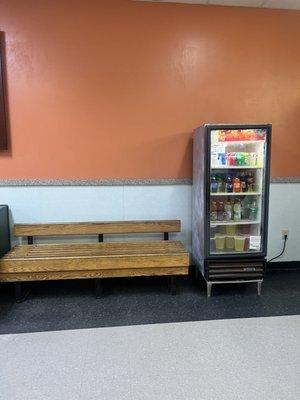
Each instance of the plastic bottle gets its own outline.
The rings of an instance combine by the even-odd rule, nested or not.
[[[233,192],[240,192],[241,190],[241,184],[240,180],[238,176],[236,176],[235,178],[234,176],[233,183]]]
[[[257,216],[258,208],[256,199],[254,199],[250,205],[249,208],[249,219],[253,221],[254,220],[256,220]]]
[[[230,201],[226,201],[224,208],[224,218],[226,221],[230,221],[232,218],[232,206]]]
[[[239,180],[240,178],[241,190],[242,192],[246,192],[247,190],[246,179],[245,174],[243,171],[240,175]]]
[[[217,218],[219,221],[223,221],[224,219],[224,203],[221,201],[219,201],[217,205]]]
[[[210,183],[211,191],[212,193],[216,193],[218,190],[218,183],[217,179],[215,175],[211,175],[211,185]]]
[[[253,191],[254,181],[254,177],[252,172],[249,172],[248,177],[247,175],[246,182],[247,190],[248,192],[252,192]]]
[[[233,192],[233,186],[232,179],[230,175],[227,175],[226,181],[225,184],[225,192],[229,192],[227,193]]]
[[[224,190],[223,185],[224,187],[224,181],[223,183],[222,175],[218,175],[216,179],[217,179],[218,187],[217,191],[219,192],[223,192]]]
[[[242,220],[247,219],[248,219],[247,214],[247,200],[246,198],[241,201],[241,218]]]
[[[217,219],[217,203],[214,201],[211,202],[210,211],[210,217],[211,221],[216,221]]]
[[[233,210],[233,219],[236,221],[240,221],[241,219],[241,204],[239,199],[236,199],[234,203]]]

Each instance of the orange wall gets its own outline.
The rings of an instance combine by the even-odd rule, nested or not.
[[[192,161],[191,142],[193,128],[205,122],[273,123],[272,176],[300,176],[300,12],[276,10],[131,2],[124,0],[0,0],[0,29],[6,32],[8,89],[11,136],[11,150],[0,154],[0,178],[190,178]]]

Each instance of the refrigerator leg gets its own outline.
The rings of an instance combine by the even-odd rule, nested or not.
[[[212,283],[211,282],[207,282],[207,297],[211,297],[211,295]]]
[[[257,283],[257,292],[259,296],[261,295],[262,281],[261,281]]]

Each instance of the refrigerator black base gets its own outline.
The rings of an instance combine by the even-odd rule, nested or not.
[[[239,283],[257,283],[257,290],[259,296],[261,293],[261,288],[266,268],[266,259],[243,259],[239,260],[235,259],[210,259],[206,259],[203,266],[199,268],[205,278],[207,285],[207,297],[211,296],[212,285],[216,284]]]

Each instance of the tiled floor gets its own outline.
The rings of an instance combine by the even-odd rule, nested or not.
[[[27,301],[20,304],[15,303],[12,284],[0,285],[0,334],[88,328],[193,321],[234,318],[274,316],[300,314],[300,269],[295,271],[277,272],[268,273],[263,284],[262,296],[257,296],[256,284],[228,285],[214,285],[213,290],[213,296],[208,300],[206,296],[206,289],[203,281],[197,282],[191,277],[180,278],[179,283],[180,290],[178,296],[171,296],[168,290],[166,278],[142,278],[114,279],[105,281],[105,295],[99,299],[95,299],[93,281],[45,282],[37,282],[32,285],[32,292]]]
[[[128,400],[157,400],[300,400],[299,376],[300,372],[300,315],[279,317],[255,318],[131,326],[6,335],[0,335],[0,400]]]

